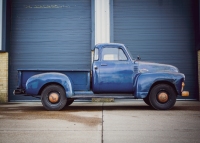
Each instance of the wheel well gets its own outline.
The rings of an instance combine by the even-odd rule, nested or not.
[[[169,85],[173,88],[177,95],[178,95],[178,93],[175,87],[175,85],[170,82],[166,81],[157,81],[159,82],[155,82],[151,87],[148,94],[148,97],[153,87],[159,84],[165,84]]]
[[[62,87],[64,90],[64,87],[60,84],[55,82],[52,82],[48,83],[42,86],[39,91],[38,95],[42,95],[41,94],[44,89],[45,88],[50,85],[55,84],[53,85],[58,85]]]

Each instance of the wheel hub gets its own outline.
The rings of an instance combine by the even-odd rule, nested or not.
[[[52,103],[57,103],[59,100],[59,94],[54,92],[52,93],[50,93],[49,97],[49,101]]]
[[[166,92],[162,92],[158,94],[158,98],[159,102],[164,103],[168,101],[168,97],[169,98],[167,93]]]

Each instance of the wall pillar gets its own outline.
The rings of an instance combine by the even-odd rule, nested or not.
[[[0,103],[4,103],[8,102],[8,53],[6,52],[2,53],[0,53]]]
[[[110,0],[95,0],[95,44],[102,43],[110,43]]]

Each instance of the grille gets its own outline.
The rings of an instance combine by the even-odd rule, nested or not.
[[[134,66],[134,72],[137,73],[138,73],[138,66]]]

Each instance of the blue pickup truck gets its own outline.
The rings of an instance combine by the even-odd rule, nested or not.
[[[37,69],[29,70],[18,70],[18,87],[14,91],[14,95],[22,95],[40,97],[43,105],[47,110],[60,110],[64,107],[72,104],[74,100],[88,98],[113,98],[124,99],[122,98],[131,99],[143,99],[145,103],[157,110],[166,110],[172,108],[176,101],[177,95],[185,96],[189,96],[189,91],[183,91],[185,78],[184,74],[179,72],[178,68],[170,65],[146,62],[141,61],[140,58],[133,59],[133,58],[125,45],[116,43],[109,43],[107,44],[98,44],[94,47],[92,64],[91,66],[91,70],[80,70],[82,69],[74,70],[75,69],[67,70],[59,70],[55,69],[51,70],[41,70]]]

